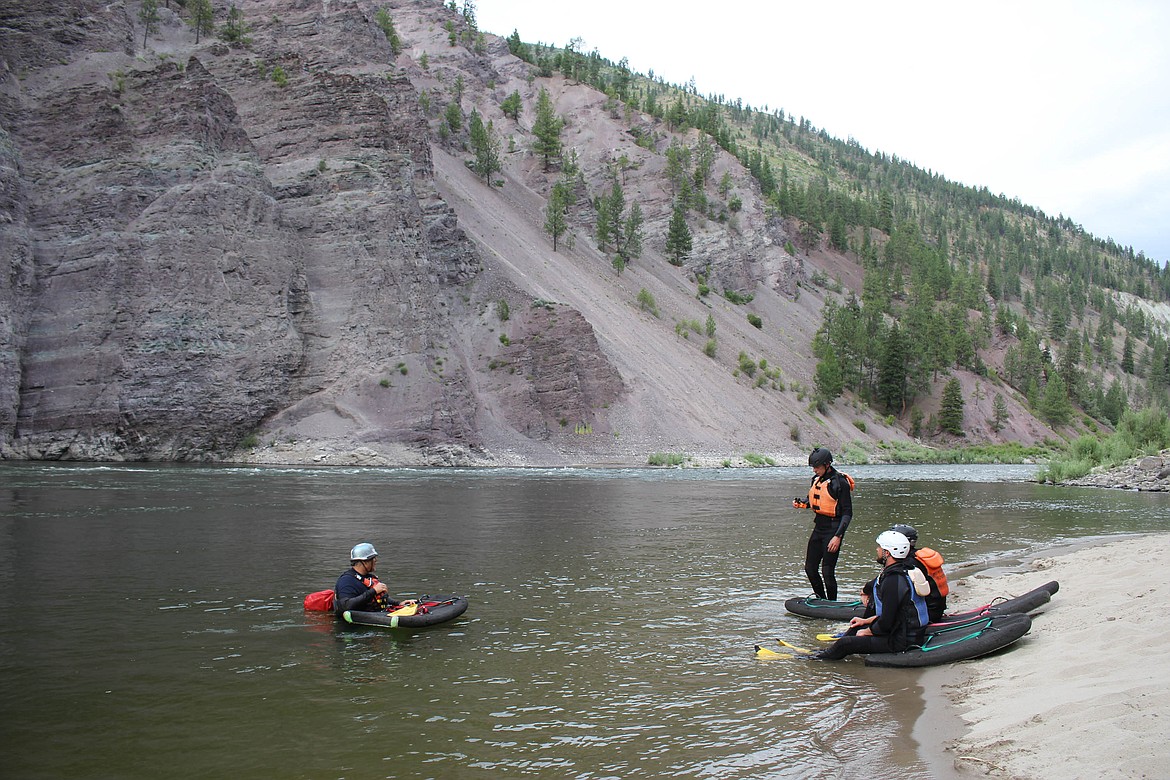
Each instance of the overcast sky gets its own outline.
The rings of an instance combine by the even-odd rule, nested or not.
[[[957,2],[720,0],[703,4],[601,0],[568,3],[555,0],[475,0],[479,29],[507,37],[516,28],[523,40],[562,46],[575,36],[613,62],[627,56],[632,69],[682,84],[694,77],[700,95],[716,94],[805,118],[838,139],[853,138],[869,151],[884,151],[955,181],[1014,197],[1053,216],[1064,214],[1093,234],[1139,250],[1163,264],[1170,260],[1170,3],[1159,0],[1066,0]]]

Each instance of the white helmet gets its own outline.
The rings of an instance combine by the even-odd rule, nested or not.
[[[372,544],[363,542],[352,548],[350,556],[350,561],[364,561],[378,556],[378,553]]]
[[[878,535],[876,542],[879,547],[889,552],[892,557],[900,560],[904,559],[908,556],[911,545],[909,540],[903,533],[891,530],[887,530]]]

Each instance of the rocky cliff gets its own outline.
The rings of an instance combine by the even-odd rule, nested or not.
[[[559,77],[539,78],[494,35],[454,46],[447,31],[464,23],[435,0],[397,0],[390,3],[253,0],[244,6],[248,42],[229,45],[212,36],[197,37],[177,8],[161,8],[158,27],[144,29],[137,2],[10,2],[0,9],[0,456],[8,458],[427,464],[644,463],[650,451],[679,451],[723,458],[756,451],[795,463],[809,445],[905,436],[861,407],[818,412],[808,407],[813,365],[807,350],[826,290],[797,287],[808,263],[841,277],[832,254],[790,255],[785,226],[768,219],[753,180],[734,158],[718,151],[712,180],[727,174],[744,206],[731,220],[695,223],[695,249],[681,270],[665,262],[662,242],[673,199],[665,180],[666,148],[677,136],[643,115],[618,116],[601,93]],[[567,122],[563,139],[580,161],[582,202],[567,244],[554,253],[542,230],[545,200],[555,178],[530,149],[538,90],[548,89]],[[616,171],[646,214],[647,251],[620,274],[590,239],[588,198],[606,190]],[[498,181],[486,184],[466,168],[465,136],[441,133],[441,107],[450,103],[492,121],[507,147]],[[755,295],[751,309],[765,325],[750,324],[741,306],[695,294],[698,281]],[[388,9],[404,44],[397,56],[377,21],[376,10]],[[498,107],[513,90],[523,95],[523,113],[511,120]],[[718,332],[716,354],[703,350],[708,315]]]

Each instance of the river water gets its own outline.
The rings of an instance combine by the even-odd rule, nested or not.
[[[932,775],[910,733],[923,707],[918,671],[868,669],[857,659],[837,664],[755,660],[752,644],[778,635],[809,646],[828,625],[787,615],[782,600],[809,592],[801,566],[811,516],[791,508],[791,498],[807,490],[808,470],[417,470],[0,464],[0,753],[5,778],[497,778],[927,778]],[[857,478],[856,515],[837,571],[846,594],[874,574],[872,537],[894,522],[909,522],[953,564],[1016,558],[1063,540],[1166,529],[1170,508],[1165,496],[1036,485],[1032,467],[866,467],[844,468]],[[465,594],[471,608],[453,623],[421,631],[357,630],[301,608],[304,594],[332,586],[358,541],[371,541],[380,549],[379,574],[395,594]]]

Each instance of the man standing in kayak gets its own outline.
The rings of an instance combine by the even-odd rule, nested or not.
[[[838,591],[835,570],[843,537],[853,516],[851,497],[854,480],[833,468],[831,451],[824,448],[816,448],[811,453],[808,461],[814,472],[807,499],[793,498],[793,508],[810,508],[814,510],[814,527],[809,539],[806,551],[805,572],[817,597],[836,601]]]
[[[389,598],[387,586],[379,580],[374,573],[378,557],[378,553],[372,544],[363,542],[353,547],[350,554],[351,568],[339,577],[335,588],[334,611],[339,616],[348,611],[374,612],[388,610],[402,604]]]
[[[867,618],[853,618],[850,622],[850,634],[842,637],[825,650],[811,656],[821,660],[838,660],[852,654],[891,653],[904,651],[922,642],[924,628],[929,621],[926,604],[922,596],[916,593],[910,573],[911,564],[907,561],[911,546],[905,534],[894,531],[884,531],[877,538],[876,559],[883,569],[874,582],[873,591],[873,604],[876,614]]]

